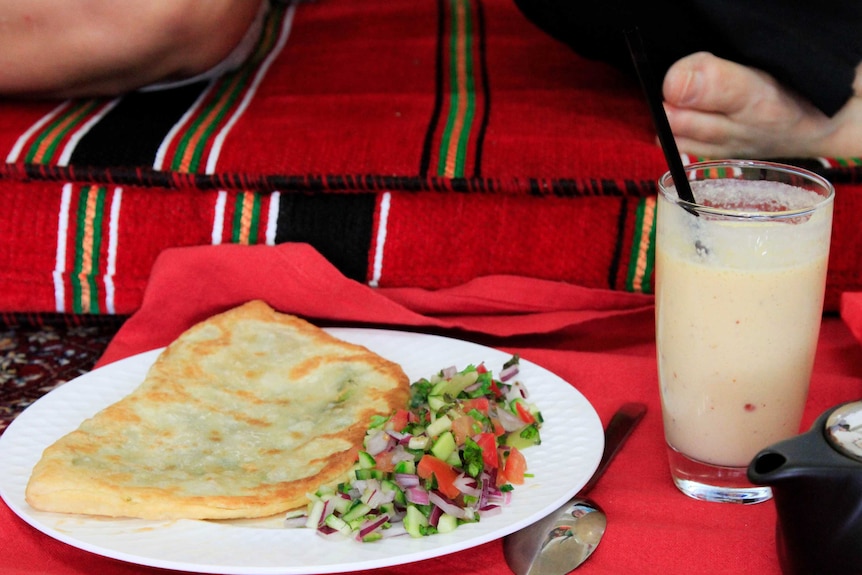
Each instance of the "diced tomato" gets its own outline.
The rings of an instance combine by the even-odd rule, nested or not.
[[[389,424],[392,430],[399,432],[403,430],[407,426],[409,419],[409,411],[402,409],[397,409],[394,414],[390,417]]]
[[[519,401],[515,401],[515,405],[519,418],[527,424],[531,424],[535,422],[535,418],[529,410],[524,404]]]
[[[392,459],[394,452],[386,450],[374,456],[375,462],[375,467],[381,471],[386,472],[393,472],[395,467]]]
[[[475,409],[481,413],[487,415],[490,408],[490,400],[486,397],[478,397],[480,398],[475,398],[463,400],[464,411],[468,412]]]
[[[480,374],[486,373],[489,370],[485,367],[484,363],[477,365],[476,371]]]
[[[417,474],[424,479],[429,479],[432,475],[436,478],[438,489],[445,495],[451,499],[457,498],[461,491],[454,484],[458,474],[451,466],[444,461],[432,455],[426,454],[421,458],[417,467]]]
[[[503,396],[504,394],[497,384],[496,380],[491,379],[490,388],[495,395],[498,398]]]
[[[526,460],[522,453],[515,447],[508,447],[505,451],[501,450],[499,467],[496,482],[498,486],[508,483],[519,485],[524,483],[526,468]]]
[[[506,431],[501,422],[496,418],[492,418],[491,420],[494,427],[494,433],[497,437],[504,435]]]
[[[482,433],[474,439],[482,450],[483,454],[483,461],[486,467],[492,468],[496,468],[498,464],[497,445],[496,436],[492,433]]]
[[[456,443],[459,445],[463,445],[467,437],[471,437],[476,433],[478,424],[474,418],[468,415],[464,415],[456,418],[452,423],[452,431],[455,437]]]

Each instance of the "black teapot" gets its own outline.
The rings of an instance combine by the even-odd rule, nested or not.
[[[748,467],[747,476],[752,483],[771,487],[778,516],[776,536],[779,560],[783,573],[790,575],[829,574],[862,574],[862,401],[854,401],[834,407],[820,416],[808,432],[777,443],[757,454]]]

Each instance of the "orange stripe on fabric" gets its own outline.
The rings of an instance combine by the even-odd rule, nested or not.
[[[637,257],[636,268],[636,273],[633,279],[633,287],[635,291],[642,291],[646,273],[649,266],[648,257],[651,238],[651,232],[655,219],[656,197],[649,197],[644,200],[643,221],[640,233],[640,240]]]
[[[54,142],[54,138],[65,130],[70,125],[75,123],[80,116],[80,112],[67,116],[47,133],[41,137],[41,142],[33,155],[32,163],[40,163],[45,159],[45,155]]]
[[[239,243],[245,245],[250,245],[251,229],[251,225],[254,207],[254,194],[249,192],[244,192],[243,194],[242,211],[240,223],[240,228]]]
[[[179,166],[179,171],[185,173],[189,173],[193,159],[198,143],[204,136],[213,122],[220,114],[225,105],[224,100],[215,103],[201,120],[194,134],[189,137],[187,146],[184,154]],[[226,89],[221,91],[222,95],[231,93],[235,86],[239,81],[239,76],[234,76]]]
[[[94,222],[96,218],[96,213],[99,195],[95,189],[91,189],[87,197],[84,222],[85,227],[80,248],[81,252],[81,267],[79,276],[81,292],[81,303],[89,302],[91,297],[90,290],[90,285],[88,278],[93,270],[93,248],[95,241],[95,237]]]
[[[457,36],[456,62],[457,82],[457,100],[455,104],[457,108],[457,113],[450,138],[445,167],[444,177],[454,177],[456,167],[458,147],[462,130],[463,132],[467,105],[467,79],[466,46],[467,42],[466,15],[466,7],[464,2],[458,2],[457,7],[457,28],[455,32]]]

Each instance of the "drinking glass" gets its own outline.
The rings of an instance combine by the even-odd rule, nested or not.
[[[656,240],[656,332],[658,371],[665,438],[673,482],[683,493],[698,499],[723,502],[756,503],[771,498],[770,487],[750,485],[745,474],[749,463],[760,449],[799,432],[820,328],[831,233],[834,188],[826,179],[803,169],[770,162],[729,160],[691,164],[685,169],[696,200],[692,204],[679,198],[670,172],[659,180]]]

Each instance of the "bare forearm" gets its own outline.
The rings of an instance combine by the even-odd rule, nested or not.
[[[208,69],[226,56],[243,35],[257,12],[261,0],[165,0],[161,2],[144,2],[129,0],[68,0],[61,2],[46,0],[0,0],[0,94],[15,95],[59,96],[115,94],[159,81],[190,76]]]

